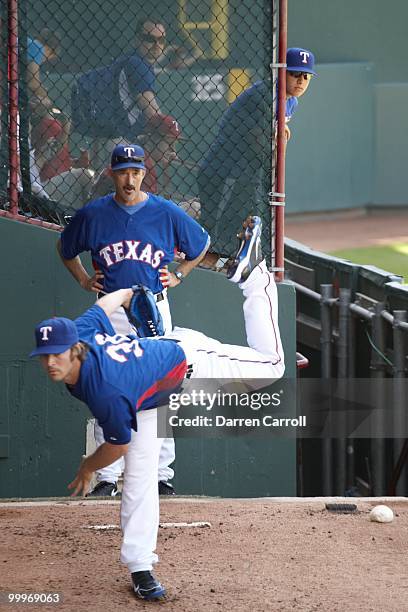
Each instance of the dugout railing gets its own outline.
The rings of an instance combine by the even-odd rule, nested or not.
[[[354,431],[351,437],[342,437],[340,430],[319,439],[299,440],[299,492],[303,495],[321,494],[328,495],[407,495],[408,476],[406,467],[407,459],[407,415],[408,327],[408,286],[402,284],[402,278],[371,266],[360,266],[313,250],[291,240],[286,240],[285,274],[295,283],[297,295],[297,342],[302,352],[309,357],[310,367],[301,373],[302,377],[330,381],[331,389],[344,385],[366,391],[372,386],[375,397],[367,401],[374,414],[369,431],[365,430],[362,439]],[[298,393],[302,407],[302,384]],[[354,411],[351,403],[347,409]]]

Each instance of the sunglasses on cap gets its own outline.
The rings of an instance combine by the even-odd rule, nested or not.
[[[293,71],[288,71],[288,73],[296,79],[303,77],[303,79],[307,81],[307,80],[311,79],[313,75],[309,73],[299,71],[295,72]]]
[[[164,35],[158,37],[145,33],[147,34],[142,34],[141,39],[145,42],[153,44],[159,44],[164,45],[166,42],[166,36]]]
[[[142,157],[129,156],[115,155],[114,158],[114,162],[115,164],[124,163],[131,163],[129,162],[138,163],[144,163],[144,156]]]

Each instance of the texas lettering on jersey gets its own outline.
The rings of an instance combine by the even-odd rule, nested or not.
[[[99,254],[104,260],[108,267],[125,260],[131,260],[146,263],[156,270],[160,265],[162,260],[165,255],[164,251],[160,249],[154,251],[154,246],[150,243],[148,243],[143,246],[140,241],[132,240],[123,240],[118,242],[112,243],[105,246],[99,250]]]
[[[107,293],[138,283],[149,287],[155,294],[164,290],[160,279],[159,270],[173,261],[176,248],[184,253],[187,260],[193,260],[202,252],[210,239],[201,226],[173,202],[151,194],[141,203],[139,209],[130,214],[115,201],[113,193],[91,202],[79,210],[61,234],[61,254],[66,259],[71,259],[85,251],[90,252],[94,268],[103,273],[103,290]]]

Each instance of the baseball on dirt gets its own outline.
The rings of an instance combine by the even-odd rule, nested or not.
[[[394,518],[394,514],[391,508],[385,505],[376,505],[371,511],[369,516],[371,521],[383,523],[387,523],[392,522]]]

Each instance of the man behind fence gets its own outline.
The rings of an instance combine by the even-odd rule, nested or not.
[[[92,139],[91,154],[91,167],[98,172],[102,170],[114,145],[124,138],[133,140],[144,131],[145,123],[161,112],[155,94],[156,78],[153,66],[163,54],[166,42],[166,31],[163,24],[149,19],[144,19],[139,21],[136,27],[136,47],[118,58],[110,65],[90,70],[82,75],[75,84],[72,91],[72,121],[73,129],[83,135]]]

